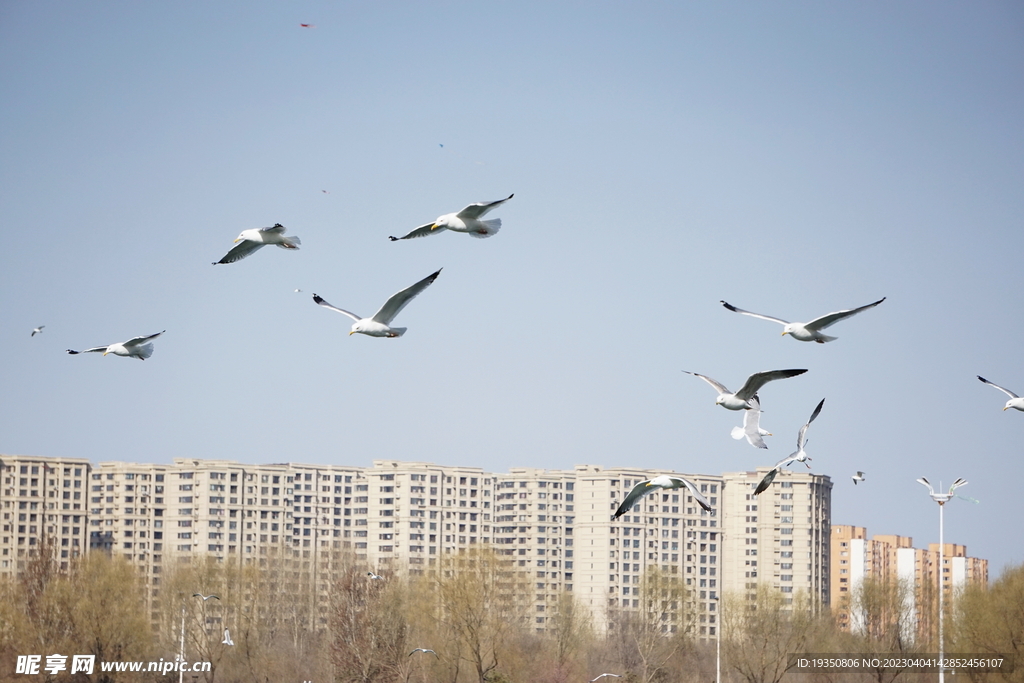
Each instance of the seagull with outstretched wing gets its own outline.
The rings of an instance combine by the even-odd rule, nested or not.
[[[718,381],[704,375],[687,371],[683,371],[705,381],[720,393],[715,403],[731,410],[752,410],[754,406],[751,401],[762,387],[771,381],[792,377],[805,373],[807,369],[790,369],[786,370],[765,371],[751,374],[739,391],[733,393]]]
[[[245,258],[256,251],[267,245],[275,245],[283,249],[298,250],[301,240],[296,236],[285,236],[286,228],[279,223],[271,227],[243,230],[235,241],[236,246],[231,249],[227,254],[214,264],[230,264]]]
[[[103,346],[94,347],[78,351],[67,349],[68,354],[74,355],[97,352],[101,353],[105,356],[109,354],[126,357],[133,357],[144,360],[152,356],[154,348],[151,342],[166,331],[147,336],[135,337],[124,342]]]
[[[806,433],[810,425],[818,415],[822,408],[825,399],[823,398],[816,407],[808,421],[801,428],[798,434],[797,445],[797,450],[785,459],[779,461],[763,478],[754,491],[754,495],[758,495],[767,489],[784,467],[795,462],[803,462],[810,470],[810,465],[806,462],[811,459],[806,453],[804,449],[807,442]]]
[[[724,301],[720,301],[727,310],[781,324],[785,327],[781,335],[788,335],[800,341],[823,343],[834,341],[838,337],[832,337],[824,334],[820,331],[836,323],[882,303],[886,299],[884,298],[870,304],[853,309],[838,311],[821,316],[805,323],[791,322],[778,318],[740,309]]]
[[[348,335],[359,333],[376,337],[400,337],[406,332],[407,328],[390,327],[390,323],[407,304],[435,281],[442,269],[440,269],[422,280],[390,297],[384,304],[372,317],[363,318],[346,310],[333,306],[317,294],[313,294],[313,301],[323,307],[343,314],[351,318],[355,321]]]
[[[769,432],[761,428],[759,423],[761,412],[760,405],[758,396],[756,394],[750,399],[751,409],[743,412],[743,425],[735,427],[731,431],[732,438],[737,440],[745,438],[752,445],[761,449],[767,449],[768,447],[762,437],[773,435]]]
[[[460,211],[443,215],[439,217],[434,221],[418,227],[401,237],[389,236],[390,241],[395,241],[423,237],[439,233],[448,230],[465,233],[477,238],[486,238],[498,233],[501,226],[501,219],[479,220],[488,212],[512,198],[515,194],[510,194],[507,198],[495,201],[470,204]]]
[[[1012,408],[1017,410],[1024,411],[1024,398],[1019,397],[1018,395],[999,385],[992,383],[979,375],[977,378],[984,383],[994,387],[1008,395],[1010,398],[1004,406],[1003,411]]]
[[[700,492],[694,484],[683,477],[671,475],[661,475],[654,478],[637,483],[630,491],[612,516],[612,520],[617,519],[628,511],[634,504],[639,499],[658,488],[665,489],[677,489],[685,486],[705,511],[712,511],[711,503]]]

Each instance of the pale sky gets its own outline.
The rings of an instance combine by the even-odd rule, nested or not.
[[[501,473],[516,465],[562,469],[585,463],[715,474],[770,466],[793,451],[797,432],[821,397],[827,402],[808,434],[813,471],[833,477],[833,522],[912,537],[919,548],[938,541],[938,509],[915,479],[971,482],[946,508],[946,539],[991,562],[991,577],[1024,558],[1019,509],[1024,413],[1000,410],[1008,397],[976,380],[977,374],[1023,394],[1024,289],[1018,284],[1024,245],[1024,6],[1009,2],[566,3],[544,2],[102,2],[8,2],[0,4],[0,211],[7,237],[0,251],[0,375],[5,396],[0,418],[0,453],[148,462],[184,457],[369,466],[375,457],[475,466]],[[754,371],[807,367],[806,375],[768,385],[761,393],[769,451],[728,438],[742,416],[714,405],[714,391],[682,370],[704,373],[735,389]],[[337,306],[370,316],[388,296],[442,267],[443,273],[394,323],[410,329],[400,340],[347,335],[352,321],[313,304],[314,291]],[[503,219],[502,232],[486,241],[452,233],[393,243],[387,239],[473,202],[499,199],[516,194],[490,216]],[[782,337],[780,325],[727,312],[718,301],[798,322],[884,298],[885,303],[828,330],[839,340],[822,346]],[[268,247],[235,264],[213,266],[241,231],[280,223],[303,241],[297,253]],[[164,330],[149,361],[63,353]],[[850,476],[859,469],[868,480],[854,488]]]

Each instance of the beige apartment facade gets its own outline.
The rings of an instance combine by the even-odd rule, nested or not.
[[[170,464],[149,464],[40,458],[18,460],[3,455],[5,481],[32,480],[32,466],[60,469],[45,504],[81,506],[52,512],[78,516],[80,525],[67,524],[68,545],[121,556],[136,566],[143,577],[155,624],[161,611],[163,581],[176,567],[204,558],[244,566],[270,567],[282,563],[311,577],[326,596],[336,560],[342,553],[378,573],[418,576],[435,571],[444,556],[486,547],[530,577],[530,623],[538,632],[546,629],[560,595],[567,591],[590,610],[596,628],[613,632],[619,619],[643,608],[645,578],[655,574],[674,591],[661,616],[664,633],[687,630],[706,640],[717,637],[717,597],[724,591],[742,592],[764,579],[784,592],[807,590],[823,603],[828,601],[828,543],[831,482],[823,476],[784,471],[769,492],[751,501],[751,486],[764,472],[717,475],[685,474],[711,502],[713,510],[706,513],[685,489],[652,491],[616,521],[610,517],[635,484],[664,472],[645,469],[579,465],[569,471],[514,467],[506,473],[488,473],[479,468],[393,460],[375,460],[370,467],[289,463],[253,465],[233,461],[177,458]],[[16,530],[18,507],[24,502],[27,529],[30,504],[43,505],[41,476],[38,490],[5,483],[0,509],[15,516],[4,522]],[[16,560],[20,537],[13,533],[2,542],[11,560]],[[63,501],[64,489],[82,496]]]
[[[869,578],[905,586],[902,596],[902,607],[908,636],[931,638],[936,628],[937,591],[941,585],[946,605],[953,605],[958,592],[968,585],[988,586],[988,560],[968,557],[965,545],[945,544],[941,559],[938,544],[930,544],[927,549],[913,548],[913,538],[895,535],[875,535],[869,539],[866,528],[849,525],[833,525],[832,530],[832,570],[830,578],[833,597],[832,612],[841,628],[855,632],[862,631],[865,626],[857,608],[857,590]]]
[[[14,577],[25,570],[27,564],[43,548],[50,548],[58,567],[66,570],[70,561],[88,550],[88,529],[87,488],[91,466],[88,460],[77,458],[50,458],[0,454],[0,576]]]
[[[828,476],[794,470],[782,470],[768,489],[759,495],[754,495],[754,489],[771,468],[759,468],[754,471],[723,474],[724,492],[721,513],[725,522],[723,590],[731,595],[754,599],[759,584],[766,584],[782,592],[785,601],[790,603],[798,595],[805,595],[816,608],[827,608],[830,601],[830,531],[832,481]]]

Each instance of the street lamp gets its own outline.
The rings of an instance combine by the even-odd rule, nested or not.
[[[720,659],[721,646],[722,628],[723,627],[722,618],[721,602],[717,594],[711,598],[718,604],[716,622],[717,620],[716,638],[716,676],[715,683],[721,683],[720,668],[721,657]]]
[[[939,539],[940,551],[938,576],[939,590],[939,632],[938,636],[939,644],[939,683],[944,683],[944,643],[943,639],[944,603],[943,567],[944,561],[944,519],[943,514],[944,506],[954,495],[955,489],[968,483],[965,479],[959,478],[952,484],[947,493],[935,492],[931,484],[926,478],[922,477],[916,481],[927,487],[931,498],[938,503],[940,512],[939,518]]]

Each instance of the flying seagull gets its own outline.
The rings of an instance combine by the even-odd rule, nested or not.
[[[608,676],[617,677],[622,677],[622,675],[611,673],[603,673],[588,682],[590,683],[594,683],[601,678]]]
[[[376,574],[371,571],[368,571],[367,576],[372,580],[383,580],[384,577]]]
[[[362,318],[350,312],[332,305],[314,293],[313,300],[321,306],[348,316],[357,322],[353,324],[349,334],[360,333],[376,337],[400,337],[406,332],[407,328],[390,327],[390,323],[407,304],[431,284],[432,284],[442,270],[440,269],[422,280],[390,297],[378,311],[371,318]]]
[[[886,299],[885,297],[873,303],[858,308],[838,311],[821,316],[807,323],[791,322],[777,318],[740,309],[724,301],[720,301],[728,310],[742,314],[779,323],[784,326],[783,335],[789,335],[795,339],[802,341],[822,343],[833,341],[838,338],[825,335],[820,331],[838,322],[882,303]]]
[[[856,475],[852,475],[853,482],[856,486],[860,482],[865,480],[864,472],[860,471],[857,471]]]
[[[632,489],[620,505],[612,517],[613,520],[617,519],[628,511],[636,501],[657,488],[668,489],[677,489],[685,486],[704,510],[711,511],[712,507],[706,498],[702,495],[694,484],[683,477],[667,475],[661,475],[652,479],[639,482]]]
[[[104,356],[108,354],[112,354],[120,356],[133,357],[144,360],[150,357],[153,352],[153,345],[151,341],[166,331],[143,337],[135,337],[122,343],[117,343],[105,346],[94,347],[78,351],[67,349],[67,354],[76,355],[81,353],[102,352]]]
[[[807,442],[806,433],[810,425],[819,414],[823,405],[825,399],[822,399],[816,407],[808,421],[801,428],[798,434],[797,443],[797,451],[786,458],[778,462],[763,478],[754,491],[754,495],[758,495],[767,489],[781,470],[786,466],[796,462],[803,462],[810,470],[810,465],[806,462],[811,459],[806,453],[804,449]]]
[[[224,631],[224,638],[222,644],[230,646],[234,646],[234,643],[230,636],[229,629],[225,628]]]
[[[987,380],[979,375],[977,376],[980,381],[991,386],[992,386],[1010,396],[1010,400],[1007,401],[1003,409],[1004,411],[1010,408],[1013,408],[1024,412],[1024,399],[1003,387],[1002,387]]]
[[[41,325],[39,326],[34,328],[31,333],[30,337],[34,337],[37,334],[41,334],[43,329],[46,325]]]
[[[447,230],[466,233],[478,238],[490,237],[498,232],[501,226],[501,219],[478,220],[491,210],[512,198],[515,194],[510,194],[507,198],[491,202],[485,202],[470,204],[459,212],[442,215],[432,222],[418,227],[402,237],[389,236],[390,241],[396,241],[427,236]]]
[[[297,237],[285,237],[286,228],[278,223],[271,227],[244,230],[234,241],[237,245],[213,265],[234,263],[250,255],[264,246],[271,244],[285,249],[298,250],[301,240]]]
[[[417,652],[430,653],[435,655],[435,657],[438,657],[437,653],[431,649],[417,648],[408,654],[411,656]]]
[[[749,400],[753,408],[743,412],[743,426],[734,427],[731,431],[731,437],[737,440],[745,437],[750,444],[758,448],[764,449],[768,448],[762,437],[765,436],[771,436],[773,434],[759,427],[759,421],[761,413],[759,400],[756,394]]]
[[[192,597],[201,597],[204,602],[212,598],[220,600],[220,597],[214,594],[208,595],[204,595],[200,593],[194,593]]]
[[[792,377],[805,373],[807,369],[789,369],[760,372],[753,374],[749,377],[739,391],[732,393],[721,383],[711,378],[694,372],[683,371],[704,380],[719,392],[716,403],[730,410],[749,410],[755,407],[750,401],[764,385],[770,381]]]

